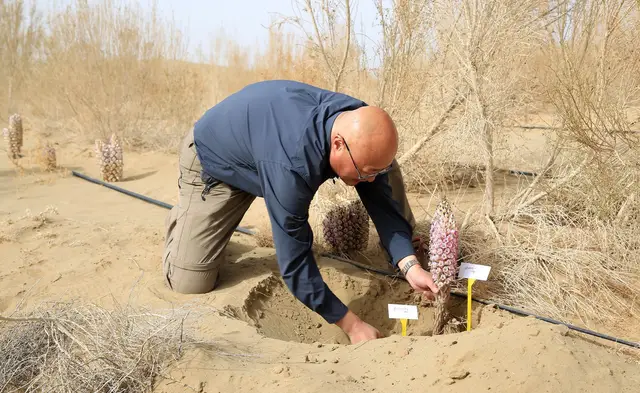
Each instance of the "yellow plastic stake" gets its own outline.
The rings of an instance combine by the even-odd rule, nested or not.
[[[472,310],[472,287],[475,281],[475,279],[471,278],[469,279],[468,280],[468,292],[467,301],[468,299],[467,308],[467,331],[471,331]]]
[[[402,329],[402,336],[406,336],[407,325],[408,319],[401,319]]]

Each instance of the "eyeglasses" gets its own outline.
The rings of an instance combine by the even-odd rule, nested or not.
[[[354,160],[349,147],[345,139],[341,136],[346,147],[353,164],[358,174],[358,179],[361,180],[365,180],[376,177],[376,176],[388,173],[392,168],[392,164],[378,172],[364,176],[363,176],[359,170],[359,169]]]

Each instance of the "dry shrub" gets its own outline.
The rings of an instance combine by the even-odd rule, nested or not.
[[[587,30],[588,34],[576,38],[574,42],[546,49],[556,60],[551,67],[553,72],[542,82],[548,98],[562,127],[551,137],[554,143],[547,164],[539,171],[544,174],[519,191],[509,203],[501,208],[494,228],[464,232],[463,239],[468,261],[492,265],[498,285],[490,285],[491,296],[496,300],[547,316],[614,331],[629,324],[637,323],[639,315],[636,300],[640,293],[640,244],[637,239],[640,224],[637,194],[640,171],[638,160],[640,149],[637,136],[630,132],[630,123],[626,115],[639,91],[637,84],[625,82],[638,70],[637,61],[617,62],[615,54],[608,55],[614,42],[624,42],[613,30],[606,31],[604,42],[596,33],[598,14],[612,26],[614,12],[606,7],[600,9],[595,4],[584,24],[574,15],[576,25]],[[486,225],[485,220],[473,224],[475,230]]]
[[[640,54],[627,52],[637,35],[640,19],[638,3],[630,1],[600,3],[578,2],[575,8],[560,14],[553,27],[563,32],[571,29],[571,38],[560,36],[541,49],[549,59],[549,73],[541,80],[548,101],[552,106],[561,126],[553,136],[556,147],[549,153],[550,159],[543,170],[553,174],[554,179],[536,180],[529,188],[519,195],[520,199],[510,206],[518,216],[520,210],[539,202],[542,210],[561,220],[559,224],[587,226],[605,224],[633,222],[638,209],[637,192],[640,176],[640,134],[632,131],[632,120],[629,115],[634,110],[640,95],[640,84],[635,76],[640,72]]]
[[[120,392],[144,392],[152,390],[156,380],[170,363],[181,356],[182,345],[190,340],[183,333],[184,316],[180,312],[164,315],[157,313],[147,313],[128,308],[117,308],[111,311],[92,305],[77,305],[69,303],[56,303],[45,309],[35,311],[21,318],[0,318],[3,323],[0,328],[0,391],[34,392],[38,391],[79,392],[115,391]]]
[[[407,73],[398,79],[409,84],[409,88],[402,85],[393,89],[407,96],[408,100],[399,104],[406,109],[397,111],[399,128],[402,138],[399,161],[404,164],[408,188],[413,191],[424,189],[425,185],[438,184],[445,186],[457,183],[463,188],[484,185],[484,210],[491,215],[498,204],[494,174],[499,158],[518,158],[517,153],[506,144],[513,133],[502,126],[531,108],[536,101],[529,88],[533,76],[520,71],[536,55],[535,48],[544,41],[544,26],[547,15],[536,0],[476,2],[461,0],[456,1],[412,2],[398,2],[394,10],[394,20],[401,20],[396,29],[408,35],[400,34],[400,50],[390,51],[385,62],[394,66],[390,74]],[[471,173],[460,176],[458,164],[483,170],[483,174]],[[426,48],[423,54],[408,56],[409,62],[405,61],[405,50],[412,55],[411,43]],[[392,29],[383,39],[388,40],[397,31]],[[404,156],[411,152],[416,156],[410,159]],[[417,29],[414,15],[420,19]],[[380,83],[383,87],[387,81],[383,79]]]
[[[332,90],[336,91],[340,90],[342,80],[344,76],[348,61],[353,65],[353,59],[356,59],[356,66],[358,56],[351,53],[354,47],[351,26],[353,22],[351,0],[326,0],[319,4],[315,4],[317,1],[306,0],[298,2],[296,17],[286,18],[280,23],[289,22],[299,27],[304,33],[307,38],[306,42],[312,58],[319,60],[318,66],[326,77],[322,84],[324,86],[330,86]],[[307,27],[305,17],[308,17],[309,27]]]
[[[473,252],[472,261],[489,264],[495,267],[501,286],[496,295],[499,299],[539,313],[564,319],[578,320],[587,325],[598,323],[613,329],[627,318],[632,320],[639,316],[635,300],[640,294],[640,242],[637,235],[640,230],[640,205],[637,201],[639,172],[637,164],[633,164],[633,155],[625,154],[606,156],[582,153],[558,163],[554,178],[540,178],[537,185],[523,194],[518,203],[504,209],[514,215],[507,215],[502,225],[510,229],[500,231],[499,243],[495,243],[495,234],[489,235],[495,247],[487,247],[487,239],[475,238],[467,239]]]
[[[588,326],[603,325],[612,330],[625,323],[636,323],[639,313],[635,300],[640,294],[640,245],[637,239],[640,223],[638,195],[640,144],[639,135],[631,130],[632,120],[629,116],[637,106],[640,90],[637,78],[640,56],[629,50],[640,26],[637,2],[628,1],[599,3],[583,1],[570,8],[562,4],[550,14],[547,42],[537,48],[547,59],[546,72],[539,75],[537,93],[542,94],[560,127],[551,134],[547,162],[537,172],[543,174],[515,192],[509,203],[498,207],[493,220],[473,218],[462,234],[464,260],[494,266],[492,280],[486,286],[489,295],[495,300],[526,309],[542,315],[580,322]]]
[[[451,87],[445,88],[448,79],[442,69],[442,62],[439,56],[434,55],[435,51],[430,36],[433,32],[436,19],[432,3],[419,0],[410,0],[388,3],[388,8],[379,0],[374,0],[382,36],[378,45],[373,45],[374,61],[381,65],[377,67],[372,67],[372,73],[376,80],[376,94],[373,103],[386,109],[395,120],[406,138],[411,138],[421,134],[422,123],[427,119],[425,112],[429,113],[448,103]],[[424,105],[427,101],[433,109]]]
[[[48,33],[44,40],[44,54],[48,60],[35,68],[32,81],[37,84],[38,98],[30,101],[33,115],[50,118],[54,109],[58,119],[65,122],[67,131],[90,140],[106,138],[115,132],[130,146],[153,148],[166,146],[168,137],[170,146],[177,144],[179,131],[186,130],[201,107],[206,92],[199,74],[201,66],[182,62],[187,56],[185,40],[174,25],[159,18],[155,6],[147,16],[139,5],[119,5],[115,0],[105,0],[92,4],[79,0],[49,15],[46,22]]]

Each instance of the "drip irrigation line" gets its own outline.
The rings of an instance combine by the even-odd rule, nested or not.
[[[373,272],[392,278],[398,278],[402,279],[406,281],[402,275],[397,273],[390,272],[386,270],[380,269],[362,264],[361,264],[350,259],[339,256],[334,254],[328,253],[321,253],[320,256],[321,256],[337,260],[341,262],[347,263],[359,268],[365,270]]]
[[[594,336],[621,344],[640,349],[640,343],[630,341],[618,338],[574,325],[556,320],[547,317],[541,316],[525,311],[509,306],[497,304],[486,300],[473,298],[473,300],[486,305],[495,305],[495,307],[509,312],[523,316],[532,316],[540,320],[553,324],[566,326],[568,328],[585,334]],[[466,294],[463,294],[452,292],[452,294],[461,297],[466,297]]]
[[[563,130],[567,128],[561,127],[546,126],[534,125],[503,125],[503,127],[509,128],[509,127],[525,129],[532,129],[553,130]],[[629,130],[610,130],[611,132],[626,133],[640,133],[640,130],[635,130],[631,129]],[[583,129],[581,130],[585,130],[587,129]]]
[[[168,209],[172,209],[173,205],[157,200],[135,192],[125,189],[109,183],[88,176],[83,174],[76,171],[72,171],[73,175],[93,183],[98,184],[125,194],[142,200],[156,205]],[[241,227],[237,227],[236,231],[251,235],[255,235],[254,232],[246,228]]]
[[[526,171],[518,170],[509,170],[509,171],[511,174],[528,176],[535,177],[539,176],[538,173]]]
[[[73,175],[96,184],[115,190],[128,195],[156,205],[170,210],[173,206],[167,203],[156,200],[135,192],[127,190],[109,183],[88,176],[80,173],[76,171],[72,171]]]
[[[640,349],[640,343],[618,338],[574,325],[546,317],[537,315],[532,313],[509,306],[499,304],[486,300],[472,297],[472,300],[485,305],[492,305],[499,309],[523,316],[532,316],[538,319],[552,324],[563,325],[572,330],[621,344]],[[125,189],[103,181],[88,176],[72,170],[73,175],[93,183],[98,184],[167,209],[171,209],[173,206],[169,204]],[[362,264],[346,258],[329,253],[322,253],[321,256],[331,258],[346,263],[359,268],[393,278],[398,278],[407,281],[402,275]],[[239,226],[234,230],[249,235],[255,235],[255,232],[243,227]],[[452,291],[451,294],[458,297],[467,298],[466,294],[459,293]]]

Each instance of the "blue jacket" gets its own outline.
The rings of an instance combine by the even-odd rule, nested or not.
[[[321,276],[312,252],[313,234],[308,221],[308,211],[314,195],[323,182],[336,176],[329,164],[330,139],[333,122],[341,111],[355,109],[368,104],[355,98],[294,81],[273,80],[252,84],[231,95],[207,111],[195,124],[194,133],[196,149],[204,174],[264,199],[270,219],[279,268],[284,281],[295,297],[330,323],[334,323],[345,315],[347,308],[326,285]],[[397,204],[392,200],[387,175],[380,175],[373,181],[360,183],[355,187],[396,267],[399,260],[413,253],[410,225],[403,217]]]

